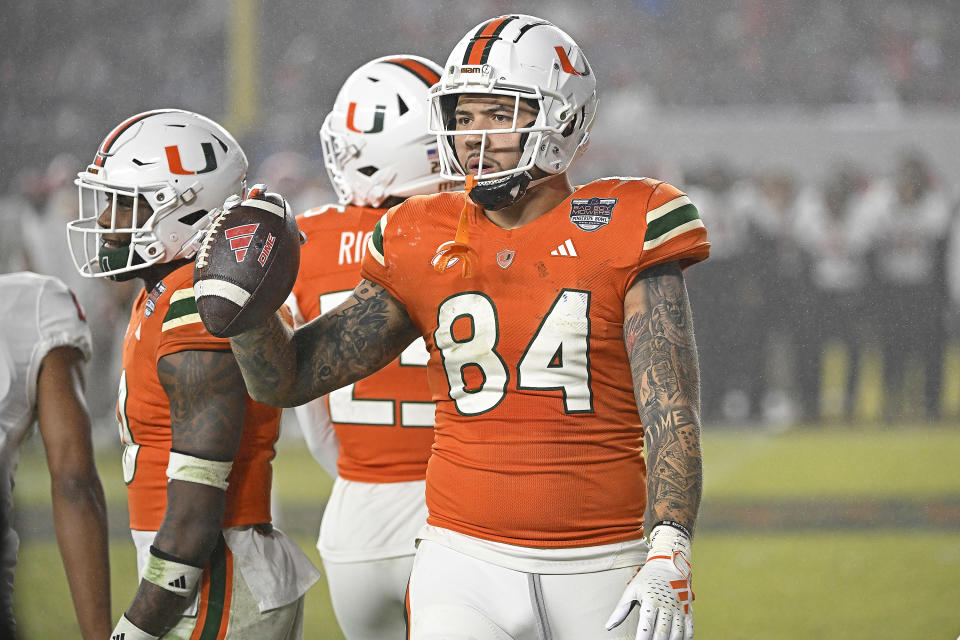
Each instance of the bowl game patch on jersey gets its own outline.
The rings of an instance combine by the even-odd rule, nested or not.
[[[572,199],[570,207],[570,221],[583,231],[594,231],[608,224],[612,217],[614,208],[617,203],[617,198],[603,198],[594,197],[586,199]]]

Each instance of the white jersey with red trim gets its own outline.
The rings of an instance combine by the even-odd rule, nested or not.
[[[57,278],[26,272],[0,275],[0,450],[5,458],[9,455],[7,451],[17,447],[35,418],[37,378],[43,358],[54,348],[65,346],[77,348],[87,360],[91,354],[91,336],[83,311],[70,289]]]

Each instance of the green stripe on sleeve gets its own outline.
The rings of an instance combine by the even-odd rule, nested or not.
[[[191,295],[171,302],[170,306],[164,318],[164,323],[181,318],[181,317],[198,313],[195,296]]]
[[[386,224],[387,214],[384,214],[377,223],[370,238],[368,248],[372,256],[380,265],[385,265],[385,261],[383,249],[383,229]]]
[[[699,214],[697,208],[692,204],[686,204],[650,222],[647,228],[644,238],[645,242],[653,240],[661,236],[686,223],[699,219]]]

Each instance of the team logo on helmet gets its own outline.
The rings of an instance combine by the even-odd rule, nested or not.
[[[169,168],[172,174],[183,175],[195,175],[207,173],[216,169],[218,165],[212,144],[208,142],[200,142],[204,154],[206,165],[204,168],[196,171],[187,170],[183,168],[178,145],[166,146],[165,150]]]
[[[588,64],[583,60],[584,71],[578,71],[575,69],[563,47],[559,46],[555,46],[554,48],[557,54],[563,71],[569,74],[579,76],[589,76],[591,72]]]
[[[608,224],[612,216],[613,210],[618,200],[617,198],[602,198],[595,197],[587,199],[574,199],[571,203],[570,221],[583,231],[592,232]]]
[[[346,123],[347,128],[351,131],[358,133],[370,134],[382,132],[384,128],[384,124],[386,105],[376,105],[373,124],[371,128],[365,131],[358,128],[354,122],[357,105],[357,102],[350,102],[348,108]]]

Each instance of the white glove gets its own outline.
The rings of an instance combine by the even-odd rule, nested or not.
[[[610,630],[622,623],[635,605],[639,604],[639,621],[636,640],[693,640],[694,630],[691,604],[693,600],[690,539],[682,530],[662,524],[655,527],[650,535],[651,547],[645,563],[628,585],[606,624],[606,629]]]

